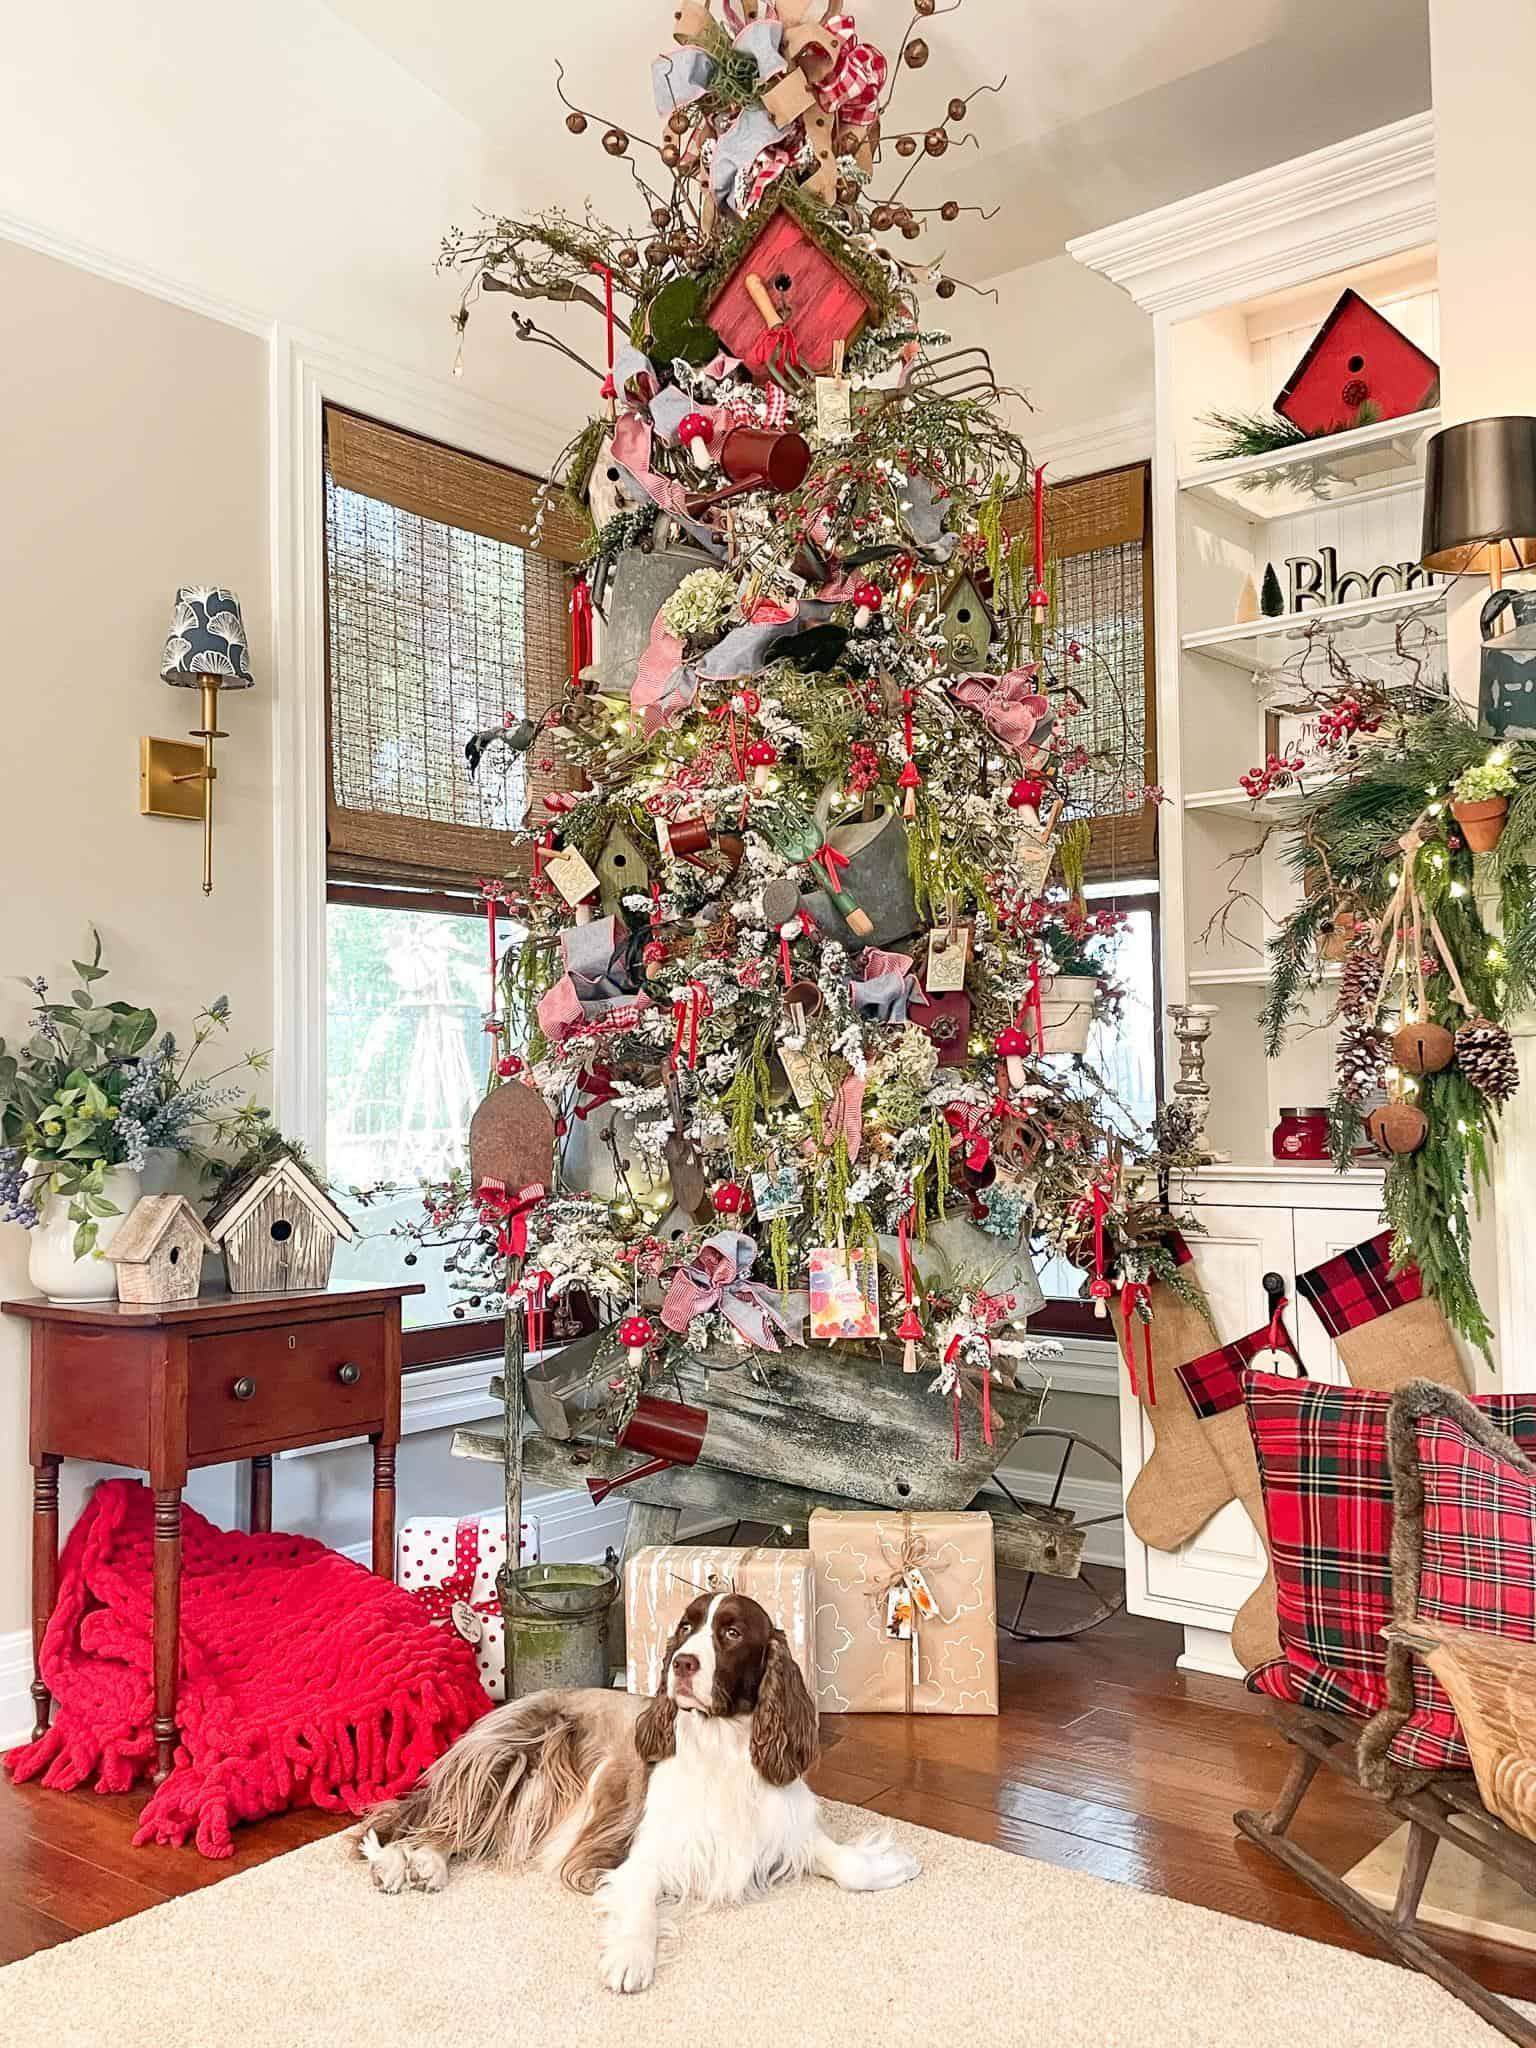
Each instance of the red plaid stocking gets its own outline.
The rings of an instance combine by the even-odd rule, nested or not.
[[[1437,1304],[1423,1294],[1419,1269],[1410,1263],[1394,1275],[1391,1260],[1391,1233],[1385,1231],[1297,1276],[1298,1293],[1308,1302],[1335,1343],[1353,1385],[1389,1393],[1410,1379],[1429,1379],[1464,1393],[1471,1392],[1449,1328]]]

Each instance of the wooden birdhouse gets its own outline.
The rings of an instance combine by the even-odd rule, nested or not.
[[[356,1234],[347,1216],[292,1158],[285,1157],[235,1176],[217,1200],[206,1221],[214,1241],[224,1251],[231,1293],[250,1293],[324,1288],[328,1283],[336,1240],[351,1242]]]
[[[1353,290],[1345,290],[1275,402],[1277,411],[1310,436],[1344,430],[1357,424],[1363,407],[1369,420],[1387,420],[1411,414],[1438,402],[1439,375],[1437,363]]]
[[[617,917],[627,924],[629,920],[623,909],[623,895],[644,891],[648,887],[651,869],[647,848],[620,823],[615,823],[606,836],[594,865],[600,881],[600,910],[603,915]]]
[[[954,671],[968,673],[983,670],[987,665],[989,645],[995,629],[994,617],[978,585],[968,573],[962,572],[954,580],[944,598],[939,624],[948,648],[948,667]]]
[[[141,1197],[103,1254],[115,1266],[118,1300],[124,1303],[143,1305],[193,1300],[199,1295],[203,1256],[217,1249],[214,1239],[185,1198],[172,1194]]]
[[[719,283],[706,288],[702,313],[729,353],[754,366],[763,363],[767,333],[779,323],[791,331],[794,353],[784,344],[787,360],[817,372],[831,370],[835,343],[850,343],[869,320],[885,311],[876,272],[855,271],[829,233],[825,248],[816,233],[816,217],[806,204],[777,189],[749,220],[745,248]]]

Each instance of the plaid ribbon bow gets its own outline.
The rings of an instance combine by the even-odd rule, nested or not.
[[[748,1278],[757,1247],[751,1237],[741,1232],[723,1230],[704,1242],[693,1264],[675,1268],[660,1312],[663,1323],[678,1334],[685,1334],[693,1318],[715,1308],[753,1346],[775,1353],[779,1350],[775,1330],[792,1343],[799,1343],[805,1311],[802,1295],[791,1292],[779,1293]]]
[[[862,127],[874,119],[887,75],[887,59],[881,50],[857,37],[855,17],[848,13],[829,16],[822,25],[841,45],[828,77],[812,88],[825,111],[838,115],[845,126]]]
[[[495,1229],[498,1254],[505,1257],[523,1258],[527,1250],[527,1218],[547,1194],[543,1184],[529,1184],[513,1192],[501,1180],[488,1176],[481,1184],[476,1197],[479,1219],[486,1227]]]

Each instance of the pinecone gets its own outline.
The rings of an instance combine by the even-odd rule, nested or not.
[[[1338,1094],[1356,1107],[1361,1107],[1383,1087],[1389,1052],[1387,1041],[1378,1030],[1362,1021],[1353,1020],[1345,1023],[1340,1031],[1336,1053],[1336,1075]]]
[[[1460,1027],[1456,1035],[1456,1057],[1459,1068],[1469,1082],[1496,1103],[1503,1103],[1513,1095],[1519,1084],[1519,1066],[1517,1053],[1507,1030],[1485,1018],[1480,1017]]]
[[[1342,970],[1337,1008],[1340,1015],[1359,1018],[1365,1017],[1375,1002],[1381,986],[1381,963],[1377,954],[1368,947],[1355,947],[1347,956]]]

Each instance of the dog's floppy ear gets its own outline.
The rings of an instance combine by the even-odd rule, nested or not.
[[[751,1727],[750,1756],[754,1768],[770,1785],[787,1786],[806,1774],[818,1759],[817,1711],[782,1630],[772,1631]]]
[[[635,1747],[643,1763],[653,1764],[675,1754],[676,1705],[668,1696],[668,1679],[672,1658],[687,1633],[685,1621],[680,1620],[668,1641],[660,1673],[659,1690],[642,1711],[635,1724]]]

